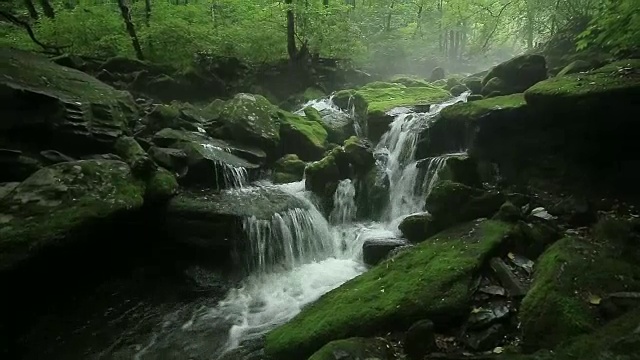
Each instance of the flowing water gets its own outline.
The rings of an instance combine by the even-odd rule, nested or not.
[[[428,113],[400,112],[375,148],[378,168],[390,181],[390,198],[384,217],[366,222],[356,220],[356,183],[348,179],[340,182],[334,196],[334,208],[326,220],[314,203],[312,196],[304,190],[304,181],[281,185],[274,185],[267,183],[247,185],[246,170],[232,168],[225,170],[225,180],[235,188],[226,191],[249,191],[256,186],[277,188],[296,198],[303,206],[276,213],[266,220],[248,216],[244,221],[244,231],[250,245],[246,260],[250,273],[240,284],[228,292],[223,299],[214,303],[200,302],[166,315],[151,337],[137,347],[135,359],[156,359],[166,356],[168,349],[178,348],[182,358],[203,359],[222,359],[260,339],[265,333],[299,313],[304,306],[316,300],[324,294],[367,270],[362,261],[362,245],[368,239],[398,237],[397,225],[402,218],[423,208],[426,193],[430,191],[448,156],[437,157],[429,160],[425,170],[420,168],[413,157],[419,134],[441,109],[456,102],[466,100],[466,94],[440,105],[433,106]],[[320,110],[325,121],[344,120],[344,116],[353,116],[334,107],[329,98],[308,104]],[[356,133],[365,130],[354,124]]]

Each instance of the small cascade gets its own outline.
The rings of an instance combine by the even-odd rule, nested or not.
[[[239,166],[234,166],[224,163],[220,162],[216,169],[216,174],[217,180],[219,177],[219,170],[221,170],[225,185],[232,188],[245,188],[249,182],[247,168]]]
[[[294,208],[282,213],[274,213],[271,219],[258,219],[253,216],[245,219],[243,226],[250,244],[250,249],[247,255],[249,268],[260,273],[264,273],[278,266],[286,269],[290,269],[300,264],[314,261],[319,257],[325,258],[335,252],[328,225],[326,221],[319,212],[300,208]]]
[[[332,224],[343,224],[353,222],[355,219],[357,210],[355,200],[356,190],[352,180],[350,179],[345,179],[340,181],[334,194],[333,209],[329,218]]]
[[[424,198],[427,198],[431,193],[434,187],[438,182],[441,170],[445,167],[448,159],[459,156],[466,155],[467,154],[463,152],[447,154],[442,155],[428,159],[428,161],[424,175],[424,181],[421,187],[421,190],[424,195]]]
[[[422,211],[425,199],[425,190],[430,189],[435,183],[433,176],[437,174],[437,170],[422,172],[418,168],[415,158],[416,147],[421,131],[428,128],[439,112],[446,107],[461,101],[466,101],[467,92],[442,104],[432,106],[427,113],[402,112],[396,115],[387,133],[385,133],[376,147],[376,154],[386,172],[390,182],[390,201],[386,216],[388,221],[393,221],[407,214]],[[421,174],[426,177],[423,180]],[[443,166],[444,162],[438,166]]]

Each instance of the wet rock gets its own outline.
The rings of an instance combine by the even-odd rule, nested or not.
[[[555,76],[563,76],[575,73],[584,72],[588,71],[594,68],[593,64],[587,61],[583,60],[576,60],[565,67]]]
[[[157,164],[181,176],[185,175],[188,168],[188,156],[184,150],[152,146],[148,152],[151,157]]]
[[[410,327],[405,335],[404,344],[404,350],[410,360],[420,360],[424,358],[424,356],[433,351],[437,350],[435,338],[434,324],[431,320],[425,319],[415,323]]]
[[[142,178],[146,178],[152,174],[156,170],[157,166],[136,140],[134,138],[127,136],[123,136],[116,141],[114,147],[116,152],[131,168],[134,174]]]
[[[374,166],[357,182],[356,202],[357,206],[358,216],[365,219],[380,219],[389,200],[389,188],[390,184],[388,175]]]
[[[339,143],[341,144],[351,136],[354,135],[354,129],[353,120],[345,113],[336,111],[329,107],[325,107],[318,110],[312,106],[308,106],[303,110],[306,117],[311,120],[321,124],[327,132],[327,141],[331,143]]]
[[[432,216],[435,223],[442,229],[454,224],[479,218],[490,217],[496,212],[504,201],[504,196],[496,192],[487,192],[461,184],[452,182],[447,180],[438,183],[427,198],[425,208]]]
[[[549,212],[561,218],[569,224],[569,225],[578,227],[591,225],[597,221],[597,214],[595,209],[588,199],[583,197],[571,196],[563,199],[549,210]]]
[[[161,147],[167,147],[184,151],[187,155],[188,172],[180,181],[186,185],[207,186],[217,188],[224,188],[235,185],[239,176],[249,177],[249,172],[257,170],[259,166],[251,163],[233,154],[229,148],[224,146],[229,146],[226,142],[210,138],[206,134],[168,129],[164,129],[156,134],[153,139],[154,144]]]
[[[505,321],[510,314],[509,308],[503,303],[491,303],[487,305],[484,305],[480,308],[474,309],[469,318],[467,325],[469,329],[483,329],[497,322]]]
[[[427,212],[423,212],[421,213],[411,214],[403,219],[399,225],[398,228],[401,232],[403,236],[413,243],[417,243],[425,240],[439,231],[438,227],[435,224],[431,215]]]
[[[469,77],[471,78],[464,79],[463,83],[472,93],[473,94],[480,94],[482,90],[483,85],[482,84],[482,80],[479,78],[473,77]]]
[[[303,161],[299,159],[297,155],[293,154],[288,154],[276,161],[273,167],[274,171],[273,178],[274,183],[287,183],[299,181],[303,178],[306,165]]]
[[[364,174],[370,170],[374,165],[375,161],[371,144],[364,139],[360,139],[355,136],[352,136],[344,142],[343,146],[345,157],[347,160],[353,167],[356,174]]]
[[[313,192],[321,198],[328,210],[332,208],[332,199],[339,181],[347,178],[351,175],[351,171],[348,160],[346,158],[342,147],[337,147],[332,150],[321,160],[308,164],[305,170],[306,175],[305,182],[305,188]]]
[[[21,182],[7,182],[5,183],[0,183],[0,199],[7,195],[17,187],[20,183]]]
[[[370,265],[376,265],[387,257],[390,252],[396,248],[406,245],[406,241],[402,239],[396,239],[392,238],[390,239],[368,239],[364,241],[363,248],[363,260],[365,264]]]
[[[391,360],[393,357],[390,344],[385,340],[381,338],[347,338],[349,339],[331,341],[309,357],[309,360],[351,360],[368,359]]]
[[[507,234],[511,231],[511,226],[500,222],[487,220],[467,223],[451,228],[412,248],[389,261],[377,266],[324,295],[311,306],[307,307],[292,320],[267,334],[265,346],[265,354],[274,358],[303,359],[329,341],[378,331],[388,323],[396,327],[409,327],[415,318],[422,318],[426,316],[434,322],[435,326],[450,327],[460,323],[466,318],[473,292],[469,285],[476,276],[477,269],[483,265],[489,254],[499,247]]]
[[[22,181],[41,168],[42,164],[38,160],[23,154],[21,151],[16,150],[0,149],[0,182],[5,182]]]
[[[458,96],[469,90],[466,86],[461,84],[456,84],[458,85],[453,86],[450,90],[451,95],[456,96]]]
[[[504,288],[500,286],[494,285],[486,285],[488,286],[480,287],[478,291],[485,294],[497,296],[505,296],[506,292]]]
[[[407,251],[408,251],[413,248],[414,245],[410,244],[406,244],[395,248],[389,252],[386,258],[386,260],[394,258]]]
[[[12,129],[12,138],[18,141],[33,142],[43,138],[50,139],[47,148],[54,148],[72,156],[109,151],[115,140],[127,132],[129,124],[137,118],[137,109],[132,97],[126,92],[119,91],[80,71],[58,65],[46,58],[29,52],[6,48],[1,48],[0,53],[0,62],[7,65],[0,70],[0,86],[2,93],[0,100],[3,104],[3,118],[2,131]]]
[[[527,293],[527,289],[509,267],[502,259],[498,258],[493,258],[490,262],[491,269],[492,269],[495,275],[500,281],[500,283],[508,290],[510,297],[522,297]]]
[[[20,184],[10,193],[0,200],[0,266],[1,270],[11,268],[47,249],[67,245],[75,241],[91,241],[91,237],[79,236],[97,222],[104,222],[120,213],[137,210],[142,206],[144,193],[144,184],[134,178],[130,169],[125,162],[105,160],[84,160],[57,164],[41,169]]]
[[[484,351],[491,350],[498,346],[502,341],[507,334],[507,330],[505,329],[504,325],[500,324],[495,324],[484,330],[477,332],[472,332],[467,334],[465,338],[465,343],[472,349],[476,351]]]
[[[40,156],[46,160],[47,164],[47,165],[51,165],[63,162],[67,162],[76,161],[76,159],[75,159],[55,150],[45,150],[40,152]]]

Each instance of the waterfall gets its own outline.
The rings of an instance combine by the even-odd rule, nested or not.
[[[221,169],[225,185],[234,188],[244,188],[248,183],[248,173],[245,167],[229,165],[221,162],[217,168],[216,166],[216,177],[218,177],[218,169]]]
[[[467,92],[455,98],[442,104],[432,106],[427,113],[401,112],[396,115],[388,130],[382,137],[376,148],[377,157],[381,162],[390,181],[390,201],[386,213],[386,218],[395,224],[399,218],[411,213],[422,211],[424,206],[426,191],[431,189],[436,181],[435,177],[440,169],[444,166],[444,160],[433,160],[434,167],[431,171],[427,170],[426,174],[418,169],[415,153],[417,144],[421,131],[429,127],[439,112],[446,107],[461,101],[466,101]],[[420,177],[422,173],[425,178]],[[433,166],[430,162],[429,167]]]
[[[337,224],[349,223],[355,220],[357,210],[355,200],[356,191],[352,179],[345,179],[340,181],[334,194],[333,209],[329,218],[332,223]]]

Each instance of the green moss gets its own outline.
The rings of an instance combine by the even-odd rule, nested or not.
[[[277,108],[264,97],[260,95],[246,94],[242,93],[237,95],[232,99],[227,101],[220,109],[220,121],[222,128],[222,132],[225,137],[241,142],[251,144],[255,144],[267,150],[272,151],[277,147],[280,137],[278,122],[274,121],[277,117]]]
[[[417,319],[430,318],[437,324],[451,325],[468,314],[471,294],[470,286],[477,270],[481,267],[487,258],[502,242],[510,227],[504,223],[487,220],[479,223],[469,223],[448,230],[399,255],[392,261],[383,262],[372,269],[324,295],[316,302],[307,307],[288,323],[272,331],[267,335],[265,353],[275,359],[301,359],[311,354],[329,341],[354,336],[368,336],[375,333],[383,333],[394,328],[405,329]]]
[[[313,87],[309,87],[304,91],[303,96],[303,100],[308,101],[318,99],[325,97],[326,97],[326,94],[320,89]]]
[[[623,60],[619,60],[603,66],[591,72],[593,73],[610,73],[608,74],[614,73],[620,71],[624,69],[633,69],[637,70],[640,69],[640,59],[627,59]]]
[[[380,338],[352,338],[332,341],[324,346],[310,357],[309,360],[336,360],[335,353],[348,354],[346,359],[343,355],[339,358],[344,360],[355,359],[379,359],[383,360],[389,358],[390,354],[390,346],[388,342]]]
[[[357,94],[361,95],[368,104],[368,111],[369,115],[381,114],[396,107],[439,103],[451,97],[449,92],[436,86],[430,85],[419,87],[407,87],[401,84],[385,83],[372,83],[357,90]]]
[[[523,94],[512,94],[514,95],[501,96],[485,99],[477,100],[472,102],[460,103],[450,106],[442,110],[441,117],[446,119],[476,120],[496,110],[503,110],[507,111],[516,109],[516,110],[526,106],[526,103]]]
[[[532,287],[524,299],[520,311],[520,318],[522,325],[524,344],[528,349],[544,348],[551,349],[575,336],[592,331],[598,324],[596,309],[588,302],[591,295],[602,297],[607,294],[619,291],[636,291],[640,289],[640,267],[621,260],[613,244],[609,243],[597,244],[573,238],[564,238],[547,249],[537,263]]]
[[[447,86],[447,82],[446,79],[439,79],[441,80],[434,81],[430,83],[433,86],[441,88],[445,88]]]
[[[147,182],[145,194],[145,201],[157,202],[158,201],[165,201],[169,199],[177,193],[179,186],[175,177],[175,176],[168,171],[162,168],[158,168]]]
[[[144,184],[133,177],[130,169],[123,161],[87,160],[61,163],[40,170],[21,183],[13,192],[0,200],[0,220],[0,268],[10,267],[44,247],[56,244],[65,240],[93,222],[113,215],[121,211],[138,209],[143,203]]]
[[[313,145],[324,148],[326,144],[328,134],[322,125],[317,121],[288,112],[281,110],[278,112],[278,116],[282,124],[286,124],[296,131],[305,136]]]
[[[427,80],[411,77],[403,76],[399,76],[391,79],[391,83],[401,84],[407,87],[427,87],[429,86],[429,82],[425,81]]]
[[[306,165],[297,155],[293,154],[288,154],[281,158],[275,162],[274,166],[273,183],[287,183],[299,181],[303,178]]]
[[[562,76],[575,73],[584,72],[589,70],[593,67],[591,63],[587,61],[581,60],[576,60],[571,63],[565,67],[559,72],[558,72],[557,76]]]
[[[612,98],[617,99],[622,97],[633,98],[640,96],[640,77],[617,70],[622,67],[618,63],[614,63],[589,73],[572,74],[548,79],[533,86],[524,93],[527,103],[538,106],[554,107],[559,106],[566,108],[578,104],[597,104]]]
[[[146,179],[156,168],[155,164],[134,138],[127,136],[121,136],[115,143],[114,147],[116,154],[120,156],[131,168],[136,176]]]

